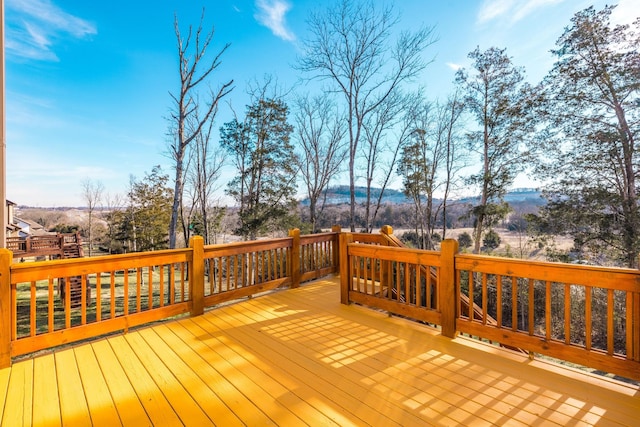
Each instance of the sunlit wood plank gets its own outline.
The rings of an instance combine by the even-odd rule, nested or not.
[[[123,425],[127,426],[146,425],[150,425],[151,423],[140,400],[139,399],[130,381],[117,358],[112,348],[106,340],[102,340],[91,344],[98,363],[107,385]]]
[[[29,360],[12,367],[8,382],[8,390],[6,398],[2,405],[4,409],[0,423],[1,426],[10,426],[14,427],[26,426],[30,426],[32,422],[33,394],[33,360]]]
[[[63,423],[67,420],[72,420],[73,425],[83,426],[87,426],[91,425],[91,419],[82,383],[78,369],[77,362],[72,349],[68,349],[55,353],[55,362],[58,381],[58,390],[60,401],[60,410]]]
[[[78,346],[74,351],[80,376],[81,378],[87,404],[93,425],[115,426],[120,424],[119,416],[103,375],[99,365],[94,354],[91,346]]]
[[[138,332],[128,334],[124,337],[148,373],[171,406],[171,410],[179,417],[181,422],[186,425],[202,426],[213,425],[212,421],[183,386],[180,383],[140,334]],[[161,411],[161,415],[165,411]]]
[[[33,397],[37,404],[37,409],[33,411],[33,425],[46,427],[51,426],[61,426],[62,420],[60,410],[60,403],[58,395],[58,388],[54,356],[53,354],[48,354],[34,359],[34,368]]]
[[[178,416],[174,411],[170,404],[141,361],[127,342],[123,336],[110,338],[109,342],[121,366],[134,389],[140,402],[144,406],[146,414],[150,417],[151,421],[154,425],[179,426],[183,425]]]

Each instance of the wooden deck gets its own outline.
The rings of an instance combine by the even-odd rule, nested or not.
[[[465,338],[447,339],[428,327],[354,305],[341,306],[337,279],[314,282],[298,289],[286,290],[209,311],[201,316],[171,321],[14,363],[11,368],[0,370],[0,413],[2,426],[41,425],[156,426],[254,425],[370,425],[374,426],[453,425],[549,425],[572,426],[593,425],[640,426],[640,388],[539,361],[506,350],[479,344]]]

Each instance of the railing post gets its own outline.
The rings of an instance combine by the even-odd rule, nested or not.
[[[391,261],[381,261],[380,269],[381,267],[380,276],[380,280],[382,288],[387,287],[390,282]],[[380,233],[389,237],[393,235],[393,229],[390,225],[385,225],[381,228]],[[389,245],[389,241],[387,239],[385,244]],[[389,288],[387,292],[392,292]]]
[[[341,233],[339,238],[340,244],[340,272],[341,294],[341,304],[349,304],[349,291],[351,287],[352,280],[349,265],[348,252],[347,248],[348,244],[353,242],[353,235],[350,233]]]
[[[331,229],[332,233],[337,233],[332,243],[332,249],[334,273],[340,273],[340,242],[339,238],[341,231],[341,225],[334,225]]]
[[[300,242],[300,230],[296,228],[289,230],[289,237],[292,237],[291,264],[291,278],[292,282],[291,287],[296,288],[300,286],[301,276],[301,264],[300,255],[301,251]]]
[[[454,239],[444,239],[441,244],[441,265],[439,273],[439,285],[438,294],[439,302],[442,318],[442,335],[450,338],[454,338],[456,334],[456,321],[459,303],[456,288],[455,256],[458,252],[458,242]]]
[[[633,293],[627,297],[631,300],[627,307],[632,312],[626,315],[631,318],[628,324],[628,328],[631,330],[628,336],[631,342],[629,345],[629,349],[626,354],[628,358],[636,361],[640,361],[640,293]]]
[[[189,246],[192,250],[192,261],[189,268],[189,281],[192,303],[191,316],[197,316],[204,313],[204,242],[203,237],[199,236],[190,237]]]
[[[13,323],[11,305],[11,290],[10,267],[13,256],[12,252],[3,248],[0,251],[0,368],[11,367],[11,332]]]

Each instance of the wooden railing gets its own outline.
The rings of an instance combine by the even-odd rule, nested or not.
[[[343,303],[355,302],[439,326],[444,336],[453,337],[461,333],[526,350],[533,357],[540,354],[634,379],[640,381],[640,271],[636,270],[517,260],[484,256],[459,254],[456,240],[443,240],[440,252],[381,246],[380,242],[372,240],[374,245],[353,242],[358,238],[344,232],[341,236],[341,299]],[[460,304],[464,298],[470,303]]]
[[[482,307],[482,312],[496,319],[496,323],[487,323],[485,319],[475,319],[470,311],[458,313],[457,329],[461,332],[499,342],[504,342],[537,353],[640,380],[640,270],[618,269],[566,264],[537,262],[459,254],[455,259],[458,288],[460,293],[466,295]]]
[[[145,323],[187,313],[198,316],[207,307],[284,286],[295,287],[301,283],[340,270],[342,282],[341,299],[342,303],[357,302],[438,326],[447,337],[463,333],[525,349],[533,355],[541,354],[640,380],[640,271],[515,260],[458,253],[456,241],[444,240],[440,252],[395,247],[390,228],[380,234],[342,233],[336,228],[330,233],[302,236],[294,229],[287,238],[208,246],[198,237],[191,239],[189,248],[101,257],[13,264],[12,252],[0,248],[0,366],[8,366],[12,357],[51,347],[130,328]],[[71,280],[80,281],[80,293],[72,294]],[[465,297],[470,304],[460,304]]]
[[[12,251],[14,257],[24,257],[37,256],[56,255],[63,256],[64,252],[65,246],[81,245],[81,239],[77,232],[72,234],[61,234],[53,235],[31,236],[26,238],[14,237],[6,237],[6,246],[8,250]]]
[[[301,237],[298,230],[292,230],[288,238],[244,242],[222,245],[204,246],[202,238],[196,237],[190,240],[190,248],[109,256],[24,263],[13,263],[12,252],[0,248],[0,367],[9,366],[11,358],[39,350],[119,331],[142,324],[188,313],[198,315],[210,306],[283,286],[299,286],[300,282],[337,272],[338,230],[328,233]],[[71,284],[74,279],[80,282],[79,291],[75,295]]]

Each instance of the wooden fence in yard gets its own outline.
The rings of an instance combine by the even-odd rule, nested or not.
[[[81,256],[82,248],[82,241],[78,232],[75,233],[50,235],[32,236],[26,238],[14,237],[6,237],[6,243],[7,249],[11,251],[14,258],[29,257],[57,256],[63,258],[76,257]]]
[[[341,301],[346,304],[354,302],[441,327],[443,336],[453,337],[460,333],[526,350],[532,358],[539,354],[634,379],[640,381],[640,271],[636,270],[541,262],[536,262],[458,253],[457,241],[443,240],[440,252],[395,247],[390,234],[386,236],[384,232],[375,237],[344,233],[340,237]]]

